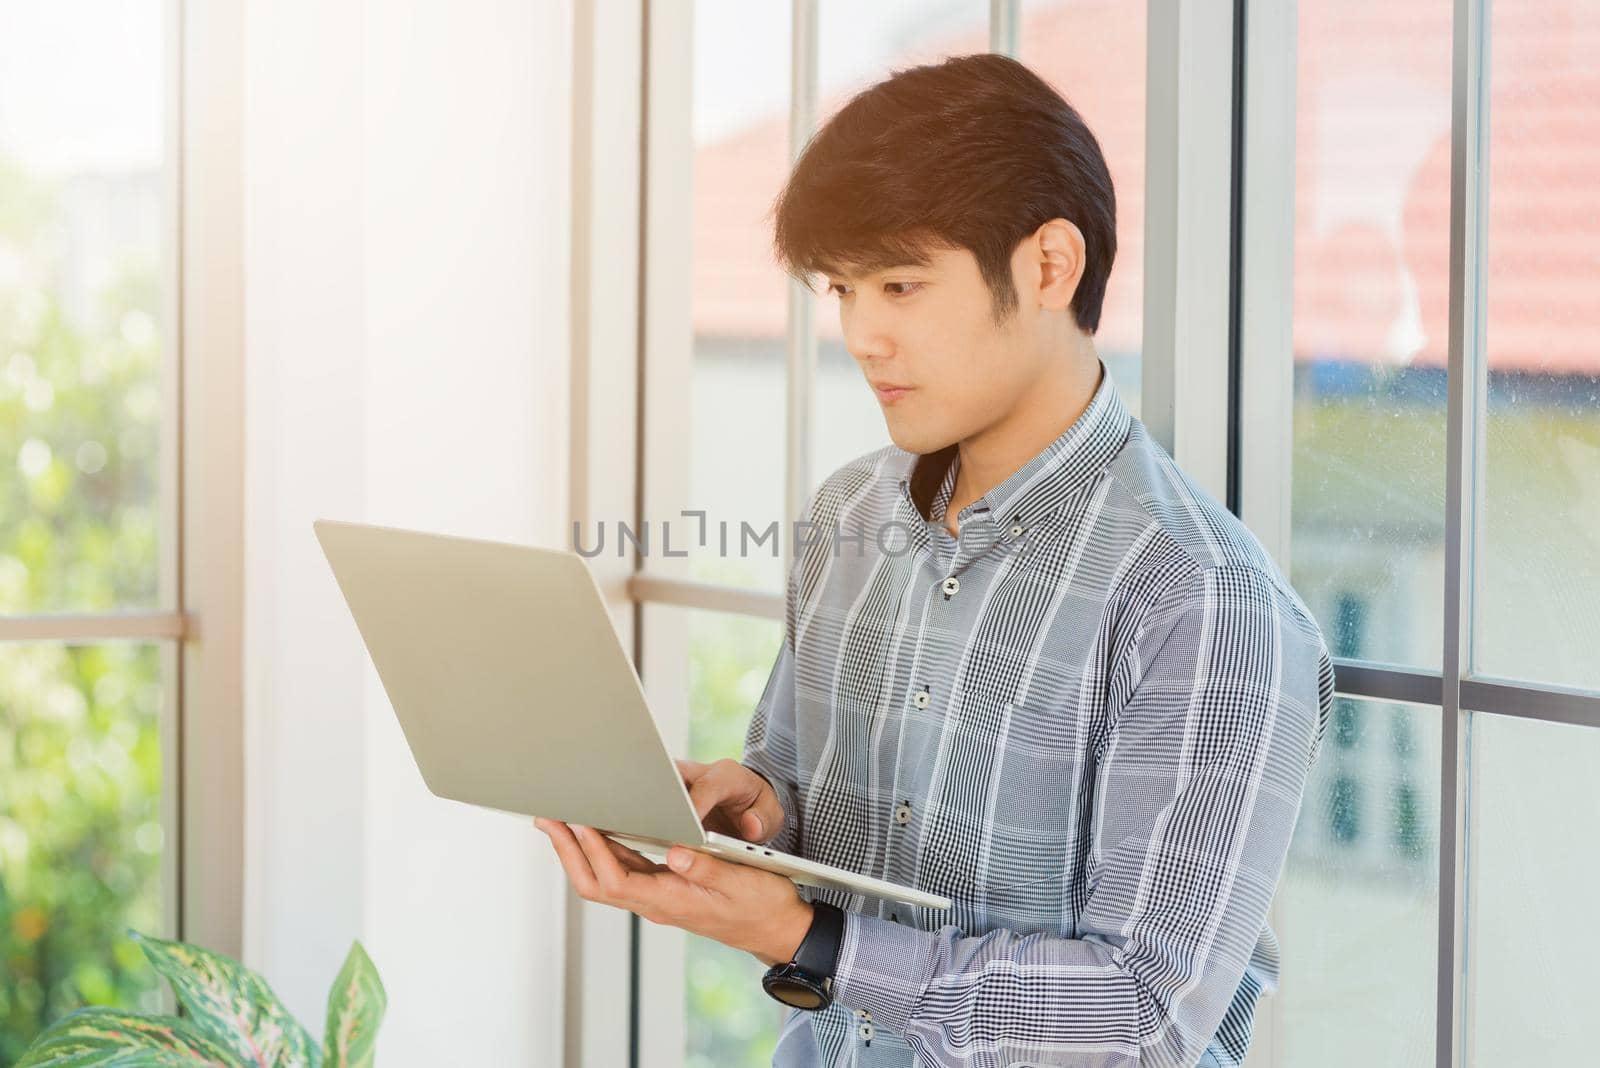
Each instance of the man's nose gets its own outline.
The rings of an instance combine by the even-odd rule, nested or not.
[[[856,307],[842,316],[841,326],[845,347],[855,360],[863,364],[876,359],[880,359],[893,353],[893,342],[883,318],[872,309],[859,302]]]

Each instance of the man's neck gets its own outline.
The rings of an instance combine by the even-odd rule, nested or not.
[[[959,467],[951,498],[944,512],[944,525],[954,537],[960,533],[957,518],[961,510],[1001,483],[1068,429],[1083,414],[1098,387],[1101,374],[1101,361],[1092,346],[1065,356],[1027,393],[1022,403],[994,424],[958,444]]]

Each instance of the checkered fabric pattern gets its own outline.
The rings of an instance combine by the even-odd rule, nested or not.
[[[805,895],[846,909],[846,928],[829,1010],[788,1013],[774,1059],[776,1066],[1182,1066],[1242,1063],[1258,998],[1277,987],[1279,949],[1266,917],[1333,700],[1334,678],[1327,647],[1308,610],[1248,528],[1189,479],[1123,405],[1103,365],[1090,405],[1054,442],[958,515],[958,539],[942,525],[960,464],[954,448],[920,457],[889,445],[835,470],[809,500],[788,581],[784,640],[749,727],[742,761],[772,781],[788,816],[777,849],[952,897],[951,911],[930,910],[845,892],[805,888]]]

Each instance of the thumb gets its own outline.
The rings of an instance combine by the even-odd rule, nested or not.
[[[679,846],[674,846],[669,851],[666,859],[669,867],[689,881],[705,887],[713,886],[721,881],[721,865],[716,859]]]
[[[742,818],[743,827],[746,839],[752,841],[761,841],[765,839],[766,831],[764,822],[759,812],[752,808],[746,810]]]

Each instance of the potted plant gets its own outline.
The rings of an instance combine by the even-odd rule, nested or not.
[[[39,1035],[14,1068],[298,1068],[371,1068],[377,1029],[386,1008],[386,995],[376,970],[359,942],[354,943],[329,994],[325,1038],[319,1049],[304,1026],[290,1014],[259,975],[230,958],[187,943],[166,941],[129,931],[158,972],[167,979],[187,1016],[147,1015],[100,1007],[83,1008],[58,1020]]]

